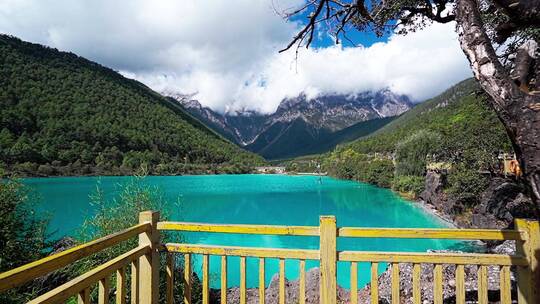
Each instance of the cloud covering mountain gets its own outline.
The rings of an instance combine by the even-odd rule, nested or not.
[[[350,94],[387,88],[398,94],[405,94],[416,100],[422,100],[440,93],[451,83],[470,76],[470,70],[456,39],[453,24],[435,24],[422,31],[405,36],[392,35],[386,42],[355,48],[338,46],[301,50],[297,62],[293,50],[283,54],[276,53],[287,44],[301,25],[296,22],[285,22],[277,12],[302,4],[301,0],[268,0],[262,1],[242,0],[226,1],[204,0],[163,1],[120,0],[116,1],[102,0],[87,1],[79,0],[0,0],[0,32],[76,53],[118,70],[125,75],[142,81],[157,91],[175,91],[183,93],[197,93],[196,97],[202,104],[220,112],[239,109],[248,109],[268,113],[274,112],[283,99],[297,96],[302,92],[312,96],[335,93]]]

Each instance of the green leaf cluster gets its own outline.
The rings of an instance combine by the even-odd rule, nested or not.
[[[48,250],[50,245],[47,241],[47,228],[48,220],[36,215],[33,208],[36,201],[30,192],[19,180],[10,178],[6,179],[0,179],[0,273],[4,272],[41,258],[44,257]],[[0,294],[0,303],[23,303],[36,294],[40,289],[39,284],[27,284],[21,287],[9,290]]]

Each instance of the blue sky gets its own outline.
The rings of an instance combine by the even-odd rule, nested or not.
[[[388,35],[379,39],[372,33],[349,32],[349,37],[363,46],[354,48],[345,40],[343,45],[336,46],[330,37],[323,35],[314,41],[312,49],[302,49],[297,59],[294,50],[278,54],[301,28],[297,22],[284,20],[278,12],[284,8],[298,7],[304,0],[159,0],[92,0],[0,0],[0,32],[16,36],[25,40],[72,52],[118,71],[127,77],[137,79],[159,92],[170,94],[191,94],[204,105],[221,112],[248,109],[267,113],[275,110],[283,98],[294,97],[304,93],[311,97],[329,93],[352,94],[389,88],[397,93],[409,95],[413,100],[421,101],[440,93],[453,84],[471,75],[470,68],[457,42],[453,24],[437,25],[407,36]]]
[[[352,47],[360,45],[368,47],[378,42],[387,42],[390,35],[387,34],[381,37],[377,37],[373,32],[361,32],[356,30],[352,30],[347,33],[347,37],[354,43],[354,45],[346,39],[341,38],[339,43],[342,43],[344,47]],[[312,45],[316,48],[333,46],[335,43],[335,39],[334,39],[328,35],[319,35]]]
[[[366,32],[355,30],[354,28],[350,28],[347,32],[347,37],[350,39],[345,39],[341,35],[340,39],[340,43],[345,47],[354,47],[360,45],[368,47],[378,42],[387,42],[390,35],[385,32],[383,36],[379,37],[372,31],[364,31]],[[320,26],[316,36],[312,44],[313,48],[317,48],[334,46],[336,41],[334,36],[333,38],[325,32],[326,29],[322,26]],[[311,11],[306,10],[301,14],[294,17],[290,20],[298,22],[302,24],[307,24],[307,17]]]

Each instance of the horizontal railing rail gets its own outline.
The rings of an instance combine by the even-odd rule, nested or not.
[[[445,229],[401,228],[361,228],[343,227],[338,229],[338,237],[345,237],[368,238],[402,238],[425,239],[444,239],[467,240],[515,240],[526,241],[528,237],[527,233],[523,231],[511,230],[483,229]]]
[[[0,274],[0,292],[19,286],[33,279],[47,274],[70,264],[80,259],[127,240],[141,234],[149,231],[152,226],[148,223],[142,223],[119,232],[82,244],[47,257]]]
[[[495,229],[468,229],[428,228],[375,228],[339,227],[337,231],[337,237],[368,238],[407,238],[430,239],[480,240],[515,240],[526,241],[528,237],[527,233],[522,231],[503,229],[499,230]],[[194,232],[228,233],[243,234],[279,235],[298,236],[320,236],[319,230],[319,226],[289,226],[267,225],[225,224],[195,223],[197,222],[158,222],[158,230]]]
[[[139,213],[139,223],[127,229],[63,251],[45,258],[0,274],[0,292],[16,287],[68,265],[79,260],[133,238],[138,237],[138,247],[113,258],[73,279],[42,294],[29,302],[33,304],[42,303],[61,303],[75,297],[78,304],[90,304],[92,290],[98,285],[98,304],[104,304],[109,303],[113,287],[110,284],[114,272],[116,280],[115,292],[116,304],[126,304],[128,279],[131,284],[130,298],[134,304],[143,303],[148,304],[157,303],[159,260],[158,250],[159,246],[159,236],[156,227],[160,217],[158,212],[147,211]],[[126,268],[129,264],[131,265],[130,278],[128,278]]]
[[[266,259],[278,259],[278,303],[283,304],[287,302],[285,264],[286,260],[297,260],[299,264],[298,303],[306,304],[306,260],[318,261],[320,274],[320,303],[333,304],[337,302],[337,264],[341,262],[350,263],[350,304],[357,304],[359,263],[369,263],[369,297],[372,303],[378,303],[383,291],[379,289],[380,265],[385,265],[390,273],[390,298],[392,304],[401,303],[400,267],[402,263],[412,265],[412,302],[416,304],[427,300],[424,296],[425,288],[420,286],[426,265],[432,268],[433,291],[430,302],[442,304],[448,284],[444,284],[443,274],[454,270],[455,290],[455,303],[464,304],[466,300],[466,279],[470,274],[471,269],[477,269],[477,303],[488,304],[488,272],[494,265],[500,280],[500,294],[497,301],[504,304],[514,303],[525,304],[539,303],[540,272],[538,262],[540,247],[540,227],[537,221],[515,220],[515,230],[476,229],[375,228],[337,227],[335,217],[322,215],[319,226],[291,226],[220,224],[179,222],[159,222],[159,213],[148,211],[140,213],[139,224],[125,230],[67,250],[43,259],[0,274],[0,292],[17,286],[133,237],[138,236],[138,247],[118,256],[66,283],[35,298],[29,303],[59,303],[75,296],[80,304],[90,304],[90,293],[97,283],[99,304],[109,303],[112,294],[110,289],[115,289],[116,303],[123,304],[128,300],[127,283],[131,283],[130,299],[133,304],[152,304],[158,302],[160,258],[160,251],[166,255],[167,303],[174,304],[175,292],[176,255],[180,254],[183,258],[183,304],[192,304],[193,270],[194,256],[201,256],[202,304],[210,304],[210,256],[220,257],[220,303],[227,304],[228,288],[227,276],[229,257],[239,257],[239,304],[247,304],[247,258],[258,258],[258,291],[259,303],[265,304],[265,286]],[[338,238],[372,238],[442,239],[465,240],[514,240],[516,245],[516,254],[463,253],[457,252],[392,252],[337,250]],[[174,243],[160,244],[160,231],[166,231],[319,237],[318,249],[294,249]],[[512,299],[511,270],[516,269],[517,298]],[[116,287],[110,286],[111,278],[116,274]],[[131,264],[131,271],[126,267]]]
[[[300,236],[319,236],[319,226],[288,226],[266,225],[254,225],[232,224],[214,224],[187,222],[158,222],[158,230],[184,231],[187,232],[201,232],[224,233],[247,234],[281,235]]]
[[[299,249],[266,248],[241,247],[229,246],[200,245],[190,244],[176,244],[172,243],[170,244],[166,244],[167,251],[172,252],[209,255],[234,256],[256,257],[269,258],[300,259],[319,260],[319,250]]]
[[[265,259],[272,258],[279,259],[279,270],[278,299],[279,303],[286,303],[285,278],[284,266],[287,259],[299,260],[299,286],[298,303],[304,304],[306,300],[305,271],[306,260],[318,260],[320,264],[320,300],[324,304],[336,303],[337,277],[336,267],[338,262],[350,262],[350,294],[355,296],[358,291],[358,263],[370,263],[370,298],[372,303],[379,303],[379,264],[388,263],[391,274],[391,304],[400,304],[400,271],[399,267],[400,263],[412,264],[413,303],[423,302],[420,285],[421,265],[433,265],[433,303],[443,304],[443,269],[452,264],[455,268],[455,303],[465,303],[465,267],[478,266],[477,302],[483,304],[488,302],[487,266],[499,266],[500,303],[511,304],[510,265],[518,268],[519,303],[535,303],[536,296],[529,280],[534,278],[533,269],[536,258],[532,256],[530,248],[538,247],[538,222],[516,220],[516,230],[480,229],[391,228],[336,227],[334,217],[321,217],[320,226],[287,226],[220,224],[181,222],[158,222],[158,230],[170,230],[174,231],[295,236],[319,236],[319,249],[290,249],[167,243],[162,248],[168,252],[168,282],[172,285],[175,268],[173,253],[184,254],[184,304],[191,304],[191,278],[193,255],[202,255],[202,296],[203,304],[210,304],[209,285],[209,270],[210,256],[221,256],[220,303],[227,304],[227,257],[235,256],[240,258],[240,304],[247,304],[246,275],[246,258],[259,258],[259,282],[258,291],[259,303],[265,304]],[[441,252],[390,252],[337,250],[337,238],[386,238],[429,239],[517,241],[517,254],[500,254]],[[168,303],[172,303],[173,289],[167,288]],[[350,296],[350,304],[358,304],[358,298]]]
[[[74,295],[77,295],[80,302],[85,303],[90,303],[89,296],[90,292],[89,287],[99,280],[99,298],[100,303],[109,303],[109,276],[117,271],[117,286],[122,286],[116,289],[120,299],[125,295],[126,276],[124,267],[141,257],[149,253],[151,249],[150,246],[142,246],[131,250],[95,268],[72,280],[40,296],[29,302],[29,304],[48,303],[57,303],[65,301]]]

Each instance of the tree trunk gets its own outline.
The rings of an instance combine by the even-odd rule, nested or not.
[[[456,19],[460,45],[468,59],[476,79],[487,94],[491,97],[490,102],[504,125],[510,138],[524,174],[524,178],[533,201],[540,207],[540,96],[522,91],[512,80],[509,74],[500,62],[483,26],[477,0],[458,0],[456,6]]]

